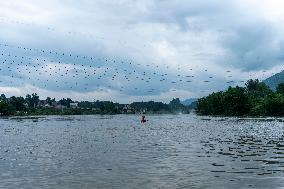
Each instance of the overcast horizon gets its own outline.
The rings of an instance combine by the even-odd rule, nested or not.
[[[44,0],[40,1],[32,0],[25,1],[13,0],[0,2],[0,68],[0,92],[7,95],[24,96],[29,93],[36,92],[42,99],[48,96],[57,99],[69,97],[75,100],[110,100],[122,103],[153,100],[157,101],[168,102],[173,98],[185,99],[202,97],[214,91],[224,90],[230,85],[238,85],[243,86],[245,81],[251,78],[265,79],[283,70],[284,30],[284,13],[281,9],[284,3],[277,0],[233,0],[229,2],[224,0],[214,1],[181,0],[177,2],[165,0],[121,0],[115,1],[105,0],[89,1]]]

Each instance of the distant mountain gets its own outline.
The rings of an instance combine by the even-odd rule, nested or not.
[[[276,74],[262,81],[266,84],[273,90],[276,90],[276,87],[279,85],[277,84],[284,83],[284,71],[281,72]]]
[[[186,106],[188,106],[192,104],[192,103],[197,101],[199,99],[197,98],[189,98],[191,99],[187,99],[183,101],[181,101],[181,105],[182,104]]]

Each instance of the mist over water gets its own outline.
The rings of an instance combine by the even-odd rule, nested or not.
[[[145,124],[140,124],[140,118],[136,115],[118,115],[114,116],[59,116],[37,117],[31,119],[21,118],[0,119],[0,173],[0,188],[277,188],[284,187],[283,177],[284,173],[284,129],[283,118],[248,119],[232,118],[220,118],[200,117],[193,115],[174,115],[146,116],[149,121]]]

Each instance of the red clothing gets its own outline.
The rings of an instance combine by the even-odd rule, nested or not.
[[[145,123],[146,122],[144,114],[143,116],[142,114],[141,123]]]

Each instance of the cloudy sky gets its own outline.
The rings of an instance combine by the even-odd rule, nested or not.
[[[28,93],[37,92],[43,99],[47,96],[59,98],[70,97],[75,100],[112,100],[118,102],[124,102],[153,100],[167,102],[176,96],[184,99],[204,96],[213,91],[223,90],[230,85],[243,85],[248,78],[256,78],[263,79],[283,70],[284,48],[284,2],[277,0],[181,0],[177,1],[171,0],[83,0],[79,1],[71,0],[13,0],[0,2],[0,92],[8,95],[24,96]]]

